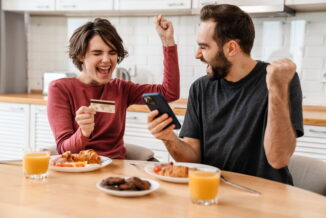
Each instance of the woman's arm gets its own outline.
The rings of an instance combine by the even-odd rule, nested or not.
[[[89,141],[88,137],[83,136],[81,129],[75,126],[74,123],[75,118],[72,112],[71,108],[71,104],[69,101],[68,95],[65,90],[64,86],[58,81],[55,81],[50,84],[49,89],[48,97],[47,110],[48,118],[50,126],[56,141],[57,149],[58,153],[62,153],[66,151],[70,151],[73,153],[77,153],[85,147]]]
[[[163,46],[164,59],[163,63],[164,67],[164,75],[162,84],[156,85],[151,85],[147,84],[143,85],[138,84],[130,83],[129,90],[129,99],[128,104],[144,104],[142,97],[142,93],[158,92],[162,94],[166,99],[166,100],[170,102],[178,99],[180,95],[180,76],[178,60],[177,46],[175,44],[174,35],[173,37],[174,32],[172,22],[165,20],[163,16],[159,16],[154,18],[156,29],[161,39]]]

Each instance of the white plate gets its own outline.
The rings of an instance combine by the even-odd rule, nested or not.
[[[154,172],[153,169],[156,166],[154,165],[148,165],[144,168],[147,173],[159,179],[170,182],[179,183],[188,183],[188,177],[184,177],[180,178],[181,177],[176,177],[166,176],[160,175]],[[200,170],[210,171],[214,172],[220,169],[217,168],[209,165],[193,163],[179,162],[174,162],[176,163],[172,163],[176,166],[186,166],[190,168],[196,168]]]
[[[106,166],[110,164],[113,161],[109,158],[104,156],[99,156],[101,159],[101,163],[99,164],[90,164],[84,167],[62,167],[54,166],[50,164],[50,166],[49,168],[56,171],[65,172],[87,172],[96,170]],[[56,158],[62,155],[54,155],[52,156],[51,157],[51,161]]]
[[[102,180],[97,183],[96,186],[99,189],[104,192],[115,196],[126,197],[134,197],[146,195],[157,190],[160,186],[160,184],[156,181],[145,178],[140,178],[140,179],[148,181],[151,185],[150,189],[149,190],[135,191],[119,191],[106,188],[100,185]],[[126,179],[131,178],[129,177],[123,177]]]

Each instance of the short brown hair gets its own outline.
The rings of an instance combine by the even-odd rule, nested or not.
[[[217,23],[215,29],[214,34],[214,38],[218,45],[222,47],[224,44],[230,40],[237,40],[243,52],[249,55],[253,46],[255,36],[255,32],[254,25],[250,16],[238,7],[233,5],[225,4],[221,4],[219,5],[207,5],[202,8],[200,13],[200,17],[201,21],[206,21],[212,19]]]
[[[118,57],[118,63],[120,63],[128,54],[123,45],[123,41],[117,32],[114,26],[106,19],[97,18],[92,22],[88,22],[75,30],[69,41],[69,56],[72,60],[75,66],[82,72],[82,66],[83,62],[80,61],[80,58],[85,56],[89,42],[95,35],[99,35],[106,44],[110,47],[114,46],[114,49],[116,49]]]

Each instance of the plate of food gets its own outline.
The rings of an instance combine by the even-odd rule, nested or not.
[[[112,161],[110,158],[98,155],[94,150],[90,149],[81,151],[77,154],[73,154],[69,151],[66,152],[60,155],[55,155],[51,156],[50,167],[50,169],[57,171],[64,172],[87,172],[96,170],[106,166],[110,164]]]
[[[110,177],[103,179],[96,184],[96,187],[100,190],[108,194],[116,196],[125,197],[134,197],[146,195],[153,192],[159,188],[160,184],[156,181],[145,178],[131,177]]]
[[[159,179],[170,182],[179,183],[188,183],[188,174],[189,170],[199,170],[210,171],[214,172],[220,169],[217,168],[212,166],[211,166],[203,164],[192,163],[180,162],[171,162],[167,163],[164,163],[152,165],[148,165],[144,168],[147,173]]]

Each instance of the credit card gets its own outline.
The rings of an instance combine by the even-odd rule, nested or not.
[[[90,102],[91,102],[90,106],[97,112],[114,113],[115,113],[115,101],[99,100],[95,99],[91,99]]]

